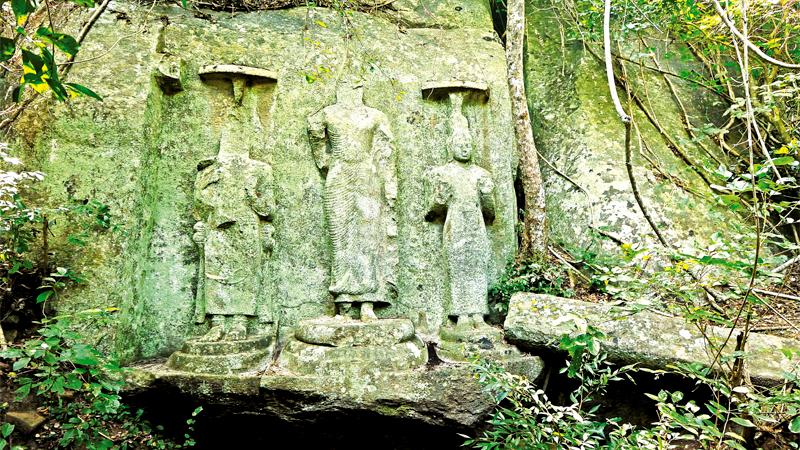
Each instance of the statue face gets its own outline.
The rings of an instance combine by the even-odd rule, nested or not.
[[[469,142],[461,142],[463,143],[456,144],[453,149],[453,156],[455,160],[463,162],[468,162],[471,158],[471,146]]]

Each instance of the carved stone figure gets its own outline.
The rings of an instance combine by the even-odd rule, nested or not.
[[[446,267],[450,306],[448,315],[456,318],[456,331],[464,331],[485,326],[484,315],[488,314],[488,270],[491,253],[490,243],[485,225],[493,221],[495,213],[494,186],[490,172],[472,162],[473,145],[468,122],[461,110],[463,98],[460,92],[449,93],[452,110],[450,118],[451,137],[450,142],[451,161],[444,165],[432,169],[428,178],[429,219],[444,216],[442,246],[443,257]]]
[[[363,104],[363,86],[343,83],[337,88],[337,103],[326,108],[308,118],[309,138],[316,163],[325,176],[324,205],[332,247],[331,283],[329,287],[337,306],[337,315],[349,316],[351,305],[360,305],[360,319],[365,320],[377,319],[373,310],[374,303],[389,303],[387,274],[382,256],[386,249],[386,237],[390,233],[390,212],[396,198],[396,188],[389,122],[385,114]]]
[[[273,245],[271,216],[275,206],[272,188],[273,181],[271,167],[266,163],[250,159],[248,140],[241,135],[249,131],[246,123],[249,118],[246,108],[236,106],[222,132],[219,152],[217,157],[199,162],[194,194],[195,200],[195,215],[198,220],[194,227],[193,239],[201,249],[201,260],[197,291],[195,321],[202,324],[210,316],[211,328],[201,341],[240,340],[247,338],[247,318],[258,316],[261,323],[272,322],[270,305],[258,301],[263,294],[263,270]],[[240,92],[244,88],[238,78],[234,83],[235,92]]]

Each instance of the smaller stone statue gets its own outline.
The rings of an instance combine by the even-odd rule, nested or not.
[[[494,186],[490,172],[472,162],[473,145],[468,122],[461,110],[463,98],[461,93],[452,91],[449,95],[452,108],[450,119],[451,137],[450,143],[451,161],[431,170],[427,186],[429,206],[428,221],[443,216],[444,220],[442,243],[443,259],[446,267],[450,306],[448,315],[456,319],[455,332],[466,333],[481,327],[488,327],[483,320],[488,311],[488,272],[491,250],[486,224],[493,221],[495,213]]]
[[[194,223],[192,239],[198,247],[200,256],[196,291],[194,321],[199,324],[210,321],[211,327],[203,336],[186,340],[182,348],[171,355],[167,363],[169,368],[183,372],[218,374],[240,373],[257,369],[265,364],[270,352],[271,334],[255,331],[248,336],[254,317],[262,324],[273,322],[273,302],[266,285],[270,254],[274,245],[272,219],[276,206],[274,197],[271,165],[250,158],[251,151],[263,144],[263,130],[258,115],[259,94],[251,88],[253,81],[276,82],[269,71],[252,67],[222,64],[202,67],[199,74],[204,79],[218,78],[231,82],[233,103],[225,103],[227,116],[220,133],[219,150],[215,157],[202,160],[198,163],[194,189]]]
[[[265,221],[273,214],[274,202],[271,188],[272,176],[269,165],[249,158],[247,149],[232,145],[224,135],[218,157],[199,163],[195,189],[196,212],[200,220],[195,224],[193,239],[201,249],[202,259],[196,301],[196,322],[201,323],[209,316],[212,328],[202,339],[207,341],[240,340],[247,338],[247,319],[258,315],[262,323],[271,321],[268,305],[259,305],[258,299],[262,291],[262,268],[273,245],[272,226]]]

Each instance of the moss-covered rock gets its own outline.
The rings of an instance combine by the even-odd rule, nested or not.
[[[637,363],[641,366],[660,369],[679,363],[698,363],[710,367],[722,344],[721,358],[716,359],[715,369],[729,370],[736,345],[738,331],[725,328],[687,323],[684,319],[646,311],[634,312],[609,303],[592,303],[540,294],[518,293],[512,297],[507,318],[504,325],[508,339],[520,347],[532,351],[556,346],[561,336],[583,332],[589,324],[606,335],[602,340],[603,349],[613,361],[626,364]],[[796,363],[785,355],[800,352],[800,341],[752,332],[748,338],[745,361],[751,378],[756,382],[774,384],[784,382],[783,373],[790,372]]]
[[[463,105],[476,143],[475,162],[492,174],[498,211],[489,231],[492,256],[491,279],[495,279],[515,252],[516,200],[513,187],[515,160],[503,50],[495,35],[486,3],[474,0],[403,4],[399,11],[362,12],[310,7],[245,13],[193,12],[176,8],[119,3],[102,15],[83,45],[80,58],[88,61],[74,66],[69,79],[93,88],[104,97],[103,103],[82,99],[68,105],[44,105],[26,113],[17,124],[18,143],[32,166],[46,173],[41,202],[56,206],[68,200],[95,199],[110,206],[116,230],[95,240],[82,252],[68,255],[73,267],[87,276],[87,284],[60,297],[57,307],[60,313],[95,307],[119,307],[116,320],[103,327],[87,322],[85,333],[115,347],[128,361],[168,354],[179,348],[187,337],[202,333],[205,328],[192,324],[199,257],[197,245],[192,240],[194,186],[198,162],[217,155],[226,102],[232,97],[223,84],[201,78],[199,72],[205,65],[234,64],[262,69],[274,74],[278,82],[263,86],[265,103],[258,108],[263,145],[250,152],[251,159],[271,164],[276,205],[272,220],[274,244],[263,294],[277,304],[274,320],[285,331],[302,319],[333,315],[333,302],[329,292],[331,251],[323,205],[324,178],[313,159],[307,136],[307,117],[334,102],[336,82],[342,77],[363,80],[365,104],[386,114],[393,133],[398,177],[396,302],[376,312],[380,318],[406,317],[418,325],[435,331],[446,319],[445,273],[441,258],[442,223],[427,222],[422,185],[427,169],[447,163],[447,102],[423,97],[421,88],[425,83],[453,80],[477,81],[488,87],[489,101]],[[67,259],[66,246],[53,241],[54,260]],[[268,326],[255,323],[250,334],[265,334]]]
[[[635,199],[625,166],[625,128],[616,113],[610,97],[602,59],[602,47],[590,41],[583,41],[571,18],[560,15],[561,3],[548,0],[530,0],[527,4],[527,29],[526,84],[536,144],[543,158],[541,166],[545,185],[547,213],[552,239],[570,249],[587,249],[605,256],[612,254],[616,244],[592,231],[597,228],[623,242],[648,246],[659,244]],[[676,101],[662,73],[651,69],[660,63],[665,71],[678,74],[702,69],[686,47],[666,44],[655,35],[652,40],[626,39],[621,48],[625,72],[618,66],[616,75],[629,84],[636,99],[624,105],[637,124],[632,137],[632,165],[644,206],[669,245],[690,253],[701,253],[712,241],[712,234],[724,230],[730,236],[749,231],[743,219],[716,204],[708,184],[716,181],[713,174],[726,157],[714,141],[699,130],[710,124],[719,127],[724,109],[715,93],[678,77],[668,77],[681,101]],[[691,125],[685,126],[681,108],[685,109]],[[628,96],[624,90],[618,89],[623,102]]]

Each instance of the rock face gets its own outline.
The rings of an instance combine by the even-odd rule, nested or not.
[[[48,112],[40,109],[21,118],[19,146],[27,151],[27,160],[48,175],[40,193],[45,204],[92,198],[110,206],[117,231],[98,238],[72,264],[91,281],[65,296],[56,307],[64,312],[102,306],[119,308],[118,323],[89,333],[105,334],[127,361],[166,355],[180,348],[188,337],[209,332],[208,323],[222,327],[211,338],[288,334],[302,320],[334,316],[334,303],[371,304],[378,318],[402,318],[433,334],[448,320],[451,298],[442,248],[444,223],[426,220],[425,182],[428,171],[451,162],[451,92],[464,99],[458,107],[474,163],[492,185],[493,219],[480,232],[487,265],[478,282],[485,285],[495,280],[515,251],[516,202],[513,185],[516,161],[510,117],[503,50],[492,29],[489,11],[483,1],[418,5],[399,4],[397,13],[349,11],[345,17],[333,9],[303,8],[245,13],[193,13],[176,8],[145,8],[121,1],[103,15],[83,45],[82,57],[99,59],[75,66],[70,80],[95,88],[106,100],[76,102],[69,111],[58,105],[53,108],[54,123],[45,128],[35,125]],[[346,82],[362,91],[361,105],[347,114],[372,114],[373,119],[353,119],[348,125],[337,122],[345,113],[319,114],[337,103],[337,87]],[[235,152],[253,164],[226,163]],[[54,242],[51,246],[58,258],[65,249]]]
[[[614,110],[606,82],[601,47],[584,46],[576,29],[570,28],[571,18],[559,18],[560,3],[549,0],[530,0],[527,6],[527,37],[526,84],[537,150],[548,160],[541,163],[545,186],[547,214],[552,239],[570,249],[586,249],[608,255],[616,245],[592,230],[598,228],[624,242],[650,246],[658,244],[634,197],[625,167],[625,131]],[[632,165],[644,205],[669,244],[689,253],[706,247],[720,228],[732,233],[743,227],[743,221],[722,207],[714,206],[709,185],[716,182],[714,171],[727,160],[715,140],[701,132],[723,118],[716,94],[676,77],[667,78],[649,67],[675,73],[704,70],[687,49],[676,46],[667,47],[655,37],[651,42],[629,43],[621,49],[626,73],[617,68],[617,75],[628,80],[635,99],[630,106],[626,106],[638,125],[633,134]],[[681,101],[676,101],[671,90],[673,86]],[[624,90],[619,90],[620,98],[629,98]]]
[[[698,363],[709,366],[714,359],[715,351],[708,345],[703,333],[716,345],[724,344],[731,329],[710,326],[701,331],[697,325],[690,324],[681,318],[674,318],[649,312],[634,313],[623,308],[606,303],[597,304],[539,294],[519,293],[512,297],[504,326],[508,340],[524,349],[533,351],[556,345],[562,335],[576,333],[579,328],[592,325],[604,333],[603,350],[608,353],[610,359],[623,364],[638,363],[645,367],[664,368],[675,363]],[[784,382],[783,374],[790,371],[796,363],[785,356],[783,349],[796,354],[800,349],[800,341],[756,333],[749,335],[746,363],[751,377],[755,382],[771,384]],[[735,349],[736,339],[735,333],[723,348],[722,357],[727,361]],[[729,370],[727,364],[717,369]]]
[[[356,414],[412,420],[428,426],[469,428],[480,422],[494,404],[474,379],[469,361],[476,354],[499,360],[513,371],[537,378],[543,362],[503,342],[501,331],[484,323],[488,288],[515,254],[517,209],[514,182],[516,164],[503,49],[492,28],[489,9],[483,1],[443,2],[400,2],[392,10],[364,12],[309,7],[245,13],[193,12],[175,8],[120,2],[102,16],[83,45],[82,57],[90,60],[73,68],[70,80],[92,87],[105,97],[105,102],[79,101],[69,111],[56,104],[48,127],[35,126],[49,111],[30,111],[19,122],[19,146],[47,177],[40,192],[42,204],[91,199],[109,205],[117,231],[98,238],[71,264],[91,279],[87,286],[60,297],[56,308],[65,313],[86,308],[119,308],[116,320],[108,324],[84,323],[84,335],[103,336],[127,362],[170,356],[138,368],[143,393],[167,391],[240,415],[276,418],[284,422],[317,421],[320,414]],[[54,241],[55,260],[65,250]],[[434,354],[441,339],[442,360]]]
[[[377,416],[410,420],[436,427],[449,427],[453,429],[467,429],[477,426],[493,408],[494,402],[490,394],[481,389],[468,365],[443,363],[411,370],[393,371],[388,368],[373,365],[355,376],[347,370],[329,371],[322,377],[298,376],[278,368],[261,374],[220,375],[196,374],[175,371],[158,364],[147,364],[136,366],[131,381],[131,395],[145,395],[157,392],[172,392],[208,407],[226,408],[229,415],[274,417],[288,423],[297,422],[313,423],[321,421],[326,415],[367,413]],[[512,371],[538,377],[543,367],[540,358],[531,358],[524,367],[512,362],[506,366]]]

